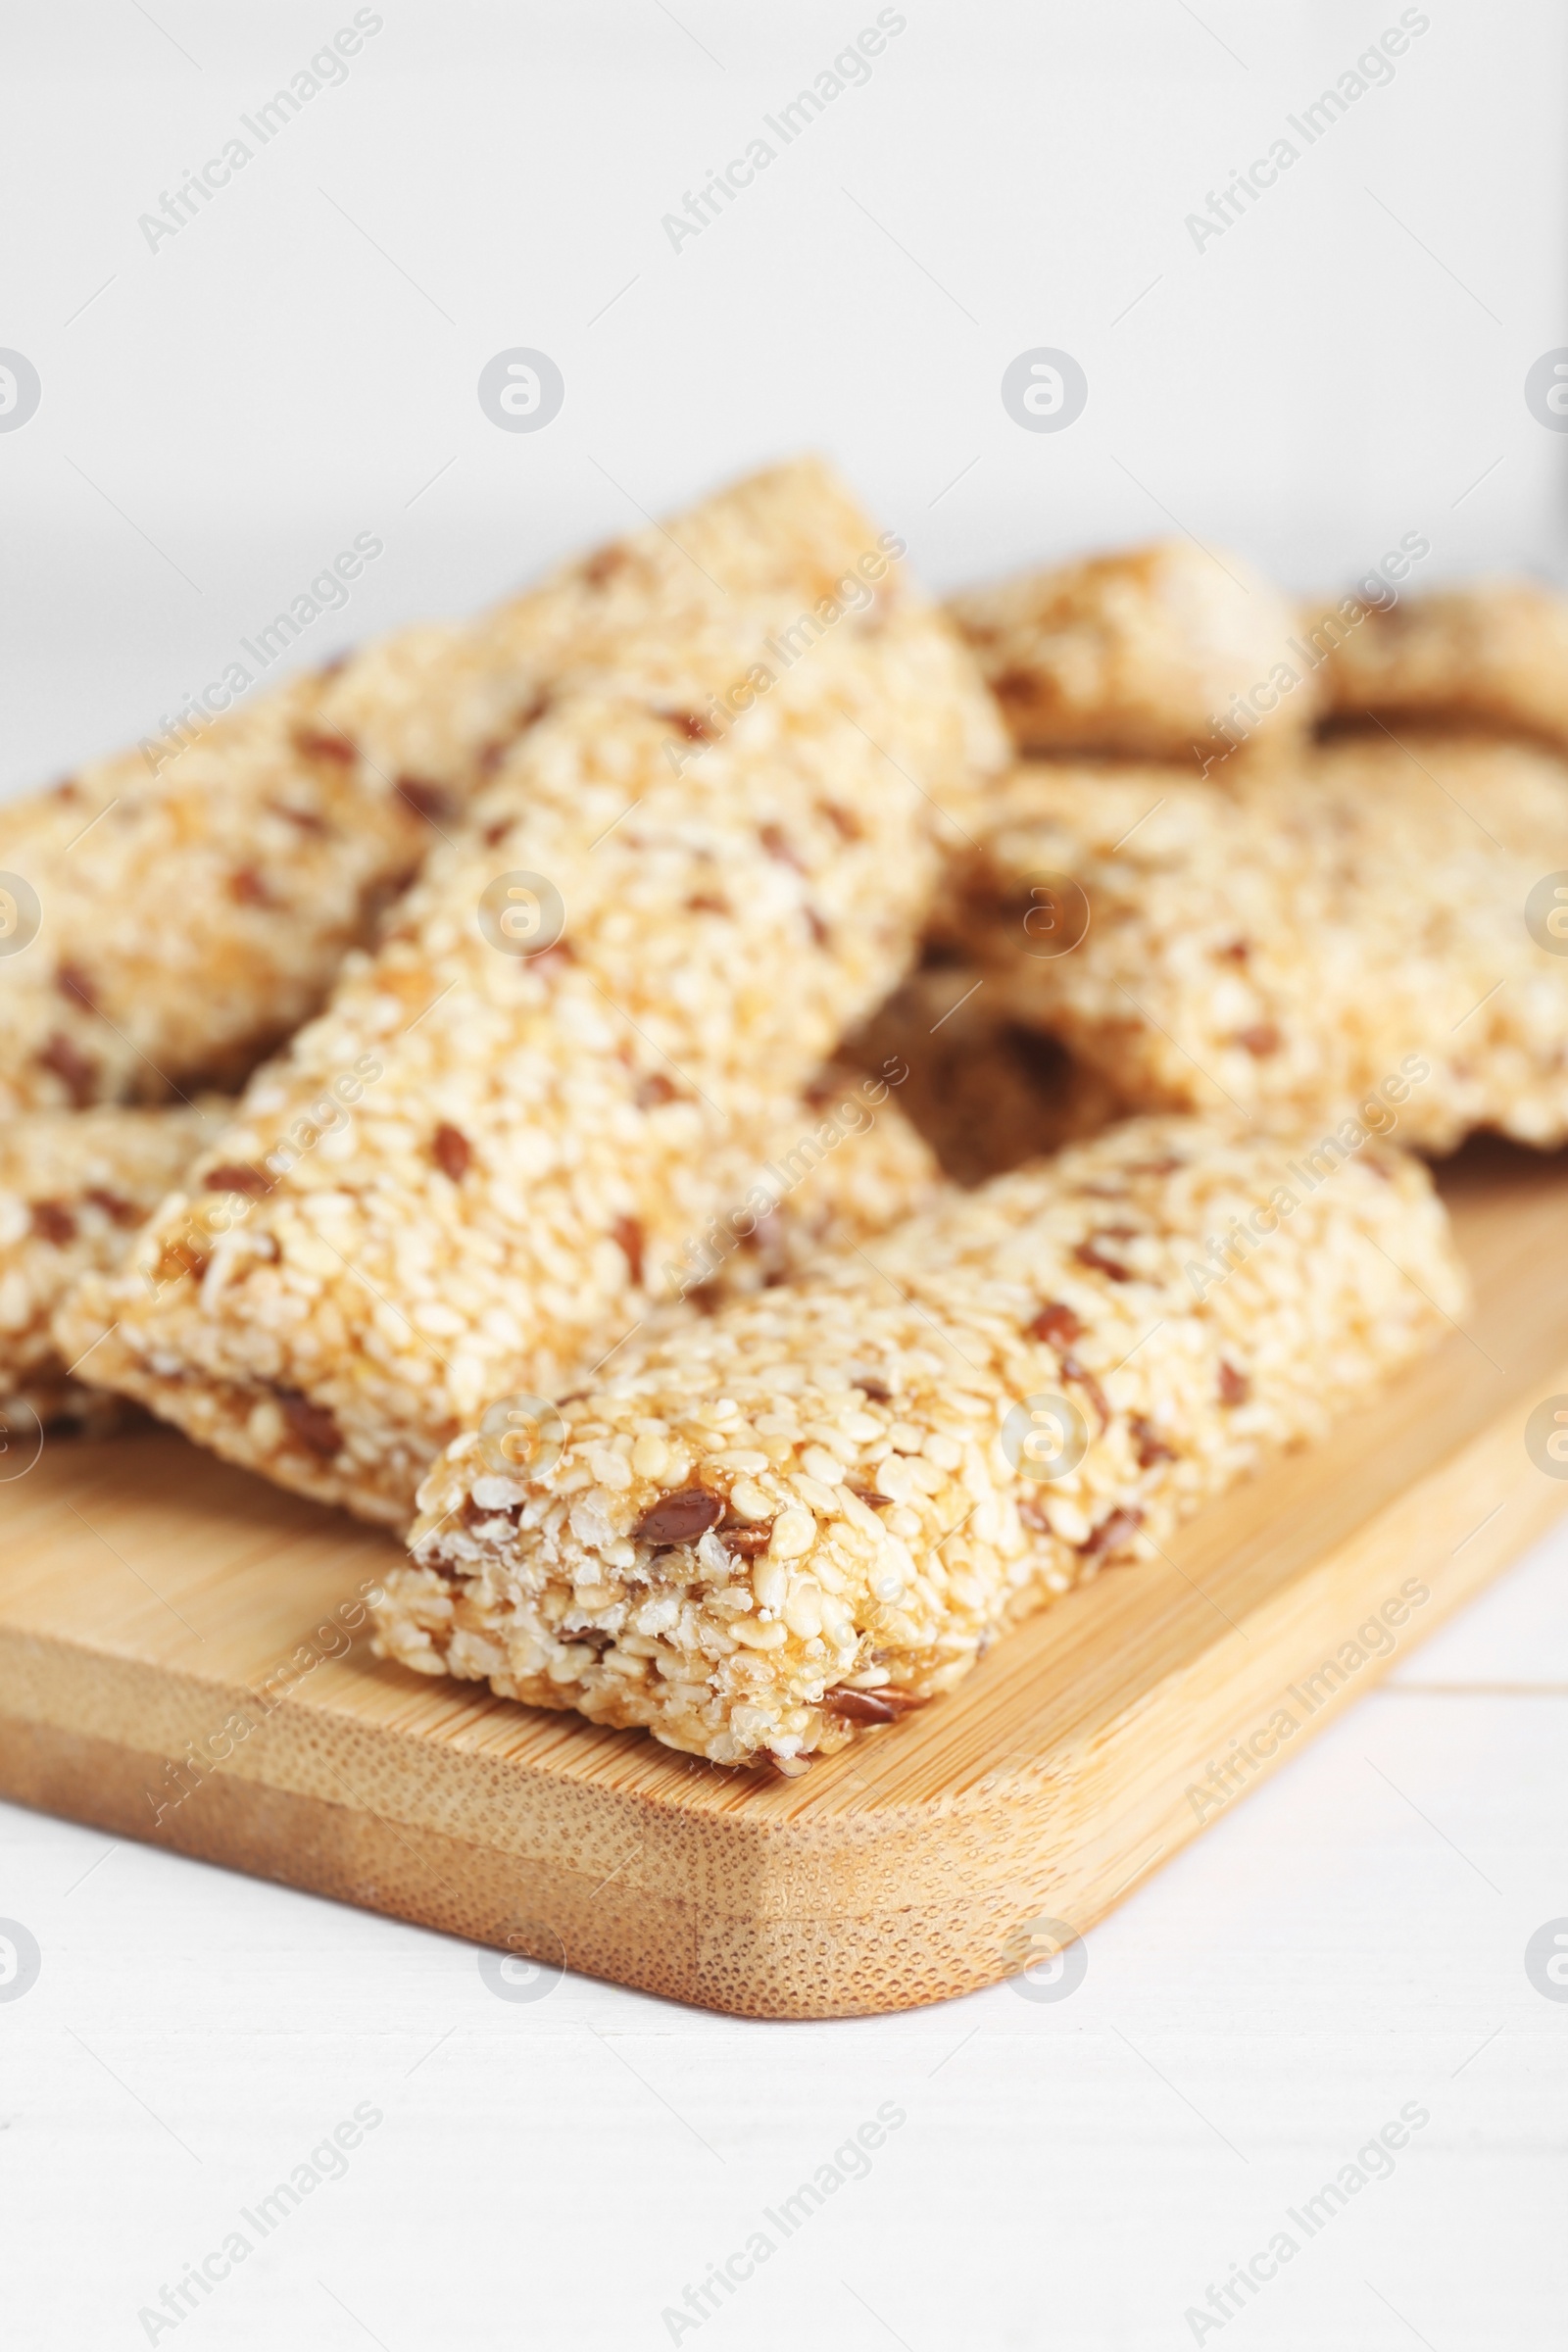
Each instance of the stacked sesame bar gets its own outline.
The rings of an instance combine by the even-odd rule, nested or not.
[[[1350,629],[1329,623],[1327,634],[1337,641],[1322,673],[1325,707],[1334,718],[1396,727],[1444,725],[1468,731],[1525,737],[1568,751],[1568,598],[1533,581],[1498,579],[1459,584],[1366,614]],[[1324,616],[1312,611],[1302,627],[1323,632]]]
[[[108,1394],[70,1377],[52,1336],[55,1312],[86,1273],[111,1273],[130,1257],[136,1233],[182,1179],[198,1152],[232,1120],[233,1101],[214,1095],[189,1104],[21,1113],[0,1134],[0,1400],[21,1395],[42,1418],[85,1419],[112,1426]],[[761,1215],[743,1211],[734,1228],[703,1239],[692,1259],[688,1295],[700,1301],[788,1279],[816,1250],[867,1239],[916,1209],[934,1190],[938,1174],[931,1152],[903,1113],[889,1087],[908,1083],[903,1064],[888,1059],[885,1074],[831,1064],[789,1105],[779,1127],[776,1206]]]
[[[844,569],[836,558],[855,539],[851,563],[876,545],[808,467],[785,467],[573,564],[472,623],[413,626],[255,698],[197,732],[86,765],[53,789],[0,806],[0,1111],[169,1098],[198,1081],[233,1087],[319,1006],[348,949],[363,942],[566,673],[614,667],[617,647],[657,612],[671,643],[706,626],[707,606],[727,604],[720,571],[756,519],[738,590],[777,600],[776,624],[795,633],[772,660],[776,668],[808,640],[811,602]],[[742,689],[751,656],[739,633],[714,674],[693,674],[681,686],[700,720],[709,696]],[[873,583],[857,574],[853,594],[869,602]]]
[[[1002,766],[1004,739],[956,633],[915,595],[873,529],[824,468],[805,463],[758,478],[582,565],[547,638],[554,680],[450,840],[439,845],[371,955],[351,956],[328,1004],[251,1084],[228,1130],[141,1237],[135,1268],[82,1285],[58,1327],[93,1379],[136,1396],[218,1450],[297,1489],[397,1525],[438,1449],[498,1396],[564,1390],[685,1286],[691,1242],[735,1201],[766,1214],[771,1159],[810,1072],[900,977],[939,875],[939,840],[976,819],[980,786]],[[587,650],[571,645],[574,614],[603,597],[615,616]]]
[[[87,1272],[113,1269],[126,1257],[137,1230],[183,1174],[206,1139],[220,1132],[233,1106],[224,1099],[209,1098],[192,1104],[143,1109],[108,1106],[88,1110],[24,1113],[0,1125],[0,1399],[23,1394],[44,1418],[83,1407],[82,1394],[66,1386],[66,1366],[55,1348],[51,1318],[72,1286]]]
[[[562,1404],[561,1451],[528,1476],[472,1431],[456,1442],[423,1486],[409,1564],[391,1573],[376,1618],[383,1652],[420,1671],[487,1681],[501,1694],[652,1732],[668,1744],[729,1766],[769,1758],[788,1772],[959,1682],[997,1633],[1108,1563],[1155,1554],[1180,1521],[1278,1446],[1323,1433],[1332,1417],[1431,1342],[1465,1299],[1443,1210],[1420,1165],[1373,1142],[1320,1185],[1287,1172],[1285,1147],[1188,1118],[1139,1120],[937,1205],[864,1251],[821,1258],[803,1279],[668,1333]]]
[[[1190,761],[1195,752],[1227,752],[1235,730],[1229,715],[1239,703],[1248,709],[1246,733],[1259,722],[1250,700],[1258,690],[1264,736],[1297,742],[1315,713],[1312,687],[1300,684],[1287,649],[1298,618],[1285,597],[1231,554],[1222,558],[1185,540],[1122,550],[967,592],[952,600],[948,609],[972,646],[1021,751],[1039,755],[1107,755]]]
[[[54,788],[0,807],[0,1110],[87,1105],[97,1102],[164,1100],[202,1080],[233,1085],[319,1004],[346,951],[368,937],[381,907],[405,885],[477,779],[489,741],[504,735],[528,679],[490,623],[486,660],[479,631],[417,628],[292,681],[218,719],[201,733],[89,764]]]
[[[1137,1109],[1228,1109],[1310,1134],[1355,1119],[1424,1148],[1446,1152],[1483,1125],[1538,1146],[1568,1139],[1568,956],[1550,928],[1552,876],[1568,864],[1568,768],[1526,747],[1432,737],[1343,739],[1279,772],[1236,762],[1224,784],[1134,764],[1026,763],[1013,771],[992,806],[958,923],[1000,1004],[1066,1045]],[[1039,936],[1038,909],[1076,895],[1082,938],[1059,954],[1067,932]]]

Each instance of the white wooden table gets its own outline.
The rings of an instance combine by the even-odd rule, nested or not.
[[[573,1976],[493,1988],[473,1947],[37,1816],[0,1807],[0,1909],[37,1939],[37,1981],[0,2007],[6,2342],[24,2346],[355,2347],[558,2346],[611,2352],[680,2342],[775,2352],[1074,2346],[1076,2352],[1204,2344],[1532,2352],[1561,2342],[1568,2255],[1562,2213],[1568,2009],[1526,1976],[1526,1943],[1568,1909],[1568,1528],[1089,1935],[1087,1977],[1064,1999],[1031,1999],[1009,1984],[938,2009],[869,2022],[768,2027],[687,2011]]]

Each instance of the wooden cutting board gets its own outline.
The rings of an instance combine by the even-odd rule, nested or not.
[[[675,1756],[643,1736],[609,1732],[373,1660],[358,1595],[396,1556],[390,1541],[202,1454],[172,1434],[46,1446],[35,1466],[0,1486],[0,1791],[34,1806],[531,1956],[497,1964],[505,1987],[527,1999],[566,1966],[715,2009],[770,2018],[857,2015],[934,2002],[1024,1969],[1040,1998],[1070,1980],[1078,1955],[1070,1939],[1342,1709],[1549,1524],[1568,1493],[1526,1449],[1529,1414],[1568,1386],[1568,1162],[1473,1146],[1443,1176],[1479,1298],[1465,1331],[1319,1447],[1281,1460],[1192,1523],[1163,1564],[1108,1571],[998,1648],[958,1692],[794,1780],[731,1774]]]

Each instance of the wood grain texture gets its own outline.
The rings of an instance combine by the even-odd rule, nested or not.
[[[357,1596],[396,1555],[386,1539],[218,1463],[165,1433],[99,1444],[50,1443],[35,1468],[0,1487],[0,1792],[103,1828],[713,2009],[772,2018],[865,2014],[931,2002],[998,1980],[1052,1944],[1041,1919],[1082,1931],[1494,1574],[1568,1503],[1568,1485],[1541,1473],[1523,1445],[1529,1410],[1568,1386],[1568,1165],[1484,1145],[1464,1154],[1443,1177],[1480,1299],[1466,1330],[1320,1447],[1283,1459],[1196,1520],[1162,1562],[1107,1572],[1000,1646],[958,1692],[793,1781],[725,1773],[654,1744],[372,1660]],[[1379,1656],[1354,1637],[1409,1582],[1422,1591]]]

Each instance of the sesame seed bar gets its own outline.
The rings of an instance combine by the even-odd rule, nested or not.
[[[717,502],[673,604],[655,578],[603,671],[558,688],[398,909],[373,956],[351,956],[326,1010],[252,1082],[231,1128],[148,1229],[131,1275],[83,1286],[65,1313],[77,1354],[102,1331],[91,1377],[136,1396],[220,1452],[299,1490],[401,1525],[427,1465],[463,1424],[509,1391],[555,1395],[691,1283],[691,1260],[713,1217],[756,1193],[763,1215],[795,1099],[843,1033],[886,995],[907,961],[940,874],[946,802],[969,819],[1004,747],[991,705],[955,631],[915,595],[864,518],[824,472],[804,466]]]
[[[979,967],[952,955],[944,941],[845,1046],[844,1053],[873,1070],[900,1063],[908,1070],[899,1098],[904,1112],[934,1152],[946,1177],[967,1187],[1099,1132],[1122,1114],[1122,1105],[1105,1080],[1040,1029],[1009,1017],[999,993]]]
[[[322,672],[297,679],[220,719],[177,749],[128,753],[91,763],[51,790],[0,805],[0,1111],[164,1099],[199,1081],[237,1085],[265,1053],[318,1007],[346,949],[368,936],[377,912],[416,869],[431,839],[436,797],[386,765],[385,747],[359,749],[332,714],[340,683]],[[350,670],[397,663],[392,648],[352,660]]]
[[[228,1098],[210,1097],[197,1105],[23,1114],[0,1147],[0,1417],[10,1400],[44,1426],[105,1437],[142,1417],[129,1399],[71,1377],[52,1340],[53,1316],[87,1272],[111,1272],[128,1257],[137,1231],[188,1169],[198,1151],[231,1120],[234,1105]],[[906,1073],[831,1063],[779,1117],[775,1153],[746,1172],[727,1216],[715,1216],[690,1251],[683,1298],[706,1313],[724,1298],[789,1281],[824,1250],[843,1250],[875,1236],[923,1205],[939,1188],[936,1158],[889,1092]],[[758,1185],[774,1204],[759,1211]]]
[[[873,586],[853,564],[874,542],[826,469],[807,461],[759,475],[672,519],[601,549],[473,623],[411,627],[260,696],[203,727],[84,767],[54,789],[0,805],[0,1110],[164,1099],[194,1081],[233,1087],[320,1005],[347,949],[371,938],[377,919],[563,679],[615,669],[628,636],[658,614],[662,627],[701,629],[705,609],[734,596],[775,596],[783,663],[808,642],[849,556],[851,593],[869,609]],[[699,728],[733,714],[708,705],[745,690],[746,663],[669,686]]]
[[[1285,597],[1231,554],[1221,559],[1184,540],[1118,551],[970,591],[950,600],[949,610],[973,648],[1020,751],[1035,754],[1101,754],[1188,761],[1196,751],[1224,753],[1255,729],[1286,738],[1299,734],[1315,715],[1314,688],[1288,648],[1298,617]]]
[[[182,1176],[206,1139],[220,1132],[233,1108],[228,1101],[209,1097],[195,1103],[141,1109],[107,1106],[80,1112],[33,1112],[11,1118],[0,1129],[0,1396],[59,1389],[50,1405],[56,1415],[67,1408],[66,1370],[52,1337],[52,1315],[74,1284],[89,1271],[108,1271],[124,1261],[139,1228]]]
[[[1279,1446],[1309,1438],[1436,1338],[1466,1296],[1444,1211],[1423,1166],[1375,1142],[1311,1189],[1287,1168],[1288,1148],[1187,1118],[1132,1120],[1061,1154],[947,1199],[862,1252],[823,1261],[796,1285],[731,1303],[707,1323],[667,1334],[577,1399],[520,1461],[475,1430],[453,1444],[422,1489],[408,1563],[390,1573],[376,1630],[382,1652],[423,1673],[487,1681],[499,1694],[632,1728],[721,1765],[770,1759],[788,1771],[956,1685],[999,1633],[1106,1566],[1154,1556],[1180,1522]]]
[[[1058,1037],[1138,1109],[1219,1109],[1295,1127],[1357,1120],[1427,1150],[1449,1151],[1480,1126],[1540,1146],[1568,1139],[1568,957],[1538,902],[1568,861],[1568,769],[1524,747],[1411,738],[1407,744],[1348,738],[1271,775],[1234,767],[1229,784],[1184,778],[1167,769],[1038,763],[1019,767],[997,797],[967,902],[975,953],[1011,1015]],[[1028,936],[1040,906],[1070,909],[1057,929]]]
[[[1410,721],[1521,736],[1568,750],[1568,599],[1542,584],[1497,578],[1446,589],[1365,614],[1348,629],[1330,612],[1308,616],[1320,639],[1338,639],[1321,672],[1327,711],[1346,721],[1377,716],[1401,728]]]

